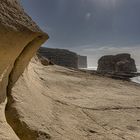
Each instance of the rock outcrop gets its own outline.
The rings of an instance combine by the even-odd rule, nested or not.
[[[98,67],[97,71],[102,72],[109,73],[107,72],[120,73],[132,73],[137,71],[134,59],[131,58],[130,54],[119,54],[117,55],[109,55],[101,57],[98,62]]]
[[[37,52],[35,59],[38,61],[40,61],[41,64],[45,66],[52,65],[54,65],[54,63],[45,57],[44,57]]]
[[[117,81],[112,79],[84,73],[77,70],[70,69],[54,65],[49,65],[48,67],[49,62],[47,59],[43,60],[43,57],[34,57],[30,63],[29,62],[41,44],[48,39],[48,35],[42,32],[39,28],[24,12],[17,0],[2,0],[0,4],[0,62],[0,140],[94,140],[140,140],[140,111],[140,87],[129,82]]]
[[[5,112],[8,113],[12,119],[11,123],[16,133],[17,133],[21,140],[139,140],[140,138],[140,86],[135,85],[129,82],[124,82],[121,80],[114,80],[110,78],[103,77],[95,75],[92,75],[75,70],[55,65],[43,66],[40,62],[33,59],[28,66],[22,75],[13,87],[11,93],[12,102],[8,103],[8,110]]]
[[[43,56],[50,60],[52,62],[57,65],[68,67],[74,68],[78,68],[78,55],[75,53],[65,49],[60,49],[48,48],[42,47],[40,48],[39,48],[38,52]]]
[[[78,68],[87,68],[87,56],[84,56],[78,55]]]
[[[0,116],[1,114],[0,121],[0,139],[3,140],[17,140],[18,138],[6,121],[5,116],[5,108],[7,97],[8,95],[8,103],[12,101],[10,99],[11,89],[12,87],[24,70],[25,68],[28,64],[30,60],[36,52],[39,47],[43,43],[48,39],[48,35],[47,34],[42,32],[39,28],[24,11],[21,7],[18,0],[1,0],[0,5]],[[7,116],[8,120],[11,120],[10,116]]]

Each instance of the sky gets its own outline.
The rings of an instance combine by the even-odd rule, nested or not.
[[[89,67],[96,66],[99,58],[104,55],[122,53],[131,53],[132,57],[136,60],[136,64],[140,67],[140,0],[21,0],[23,6],[26,12],[31,16],[33,20],[37,22],[42,29],[44,31],[48,33],[50,37],[49,41],[44,44],[45,47],[54,48],[63,48],[71,50],[76,52],[82,55],[88,55],[88,63]]]

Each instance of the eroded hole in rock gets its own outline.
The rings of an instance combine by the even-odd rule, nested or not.
[[[93,130],[90,129],[88,130],[89,132],[94,134],[95,133],[99,133]]]

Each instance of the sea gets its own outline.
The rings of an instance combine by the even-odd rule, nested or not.
[[[140,84],[140,76],[132,78],[131,79],[132,82]],[[97,67],[89,67],[86,69],[91,70],[97,70]],[[140,74],[140,66],[137,66],[137,72],[139,72]]]
[[[132,78],[131,77],[131,81],[136,83],[140,84],[140,76]],[[139,72],[140,74],[140,66],[137,66],[137,72]]]

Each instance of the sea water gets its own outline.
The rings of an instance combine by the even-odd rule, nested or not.
[[[131,81],[136,83],[140,84],[140,76],[132,78],[131,77]],[[137,67],[137,71],[140,72],[140,67]]]

